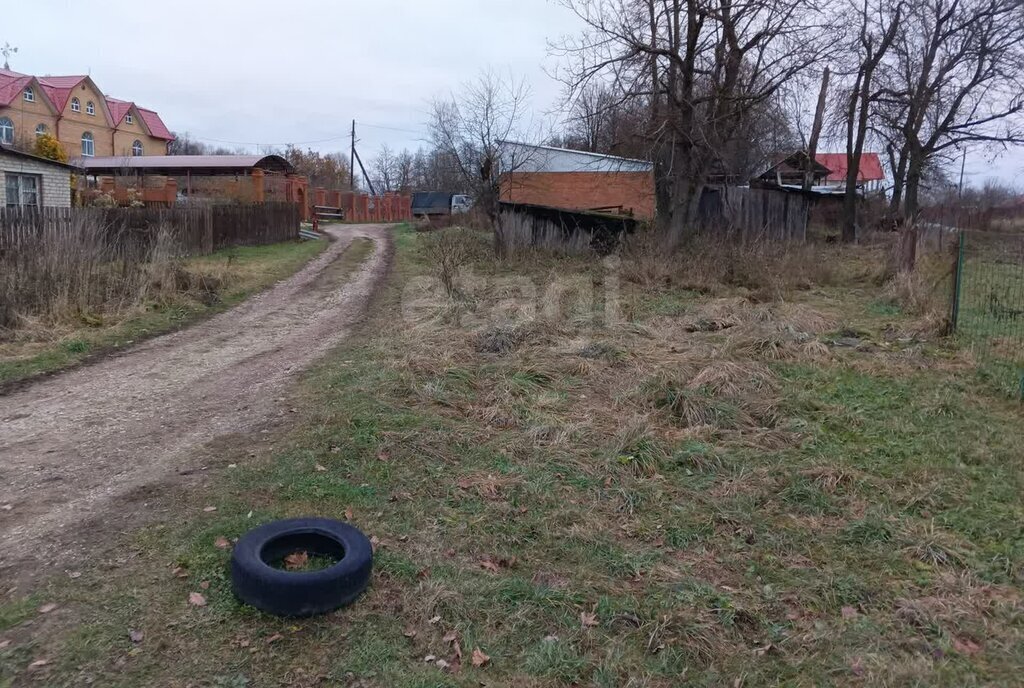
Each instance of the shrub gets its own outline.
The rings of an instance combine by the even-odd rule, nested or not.
[[[46,133],[36,137],[33,149],[33,153],[40,157],[64,163],[68,162],[68,155],[60,142],[51,134]]]

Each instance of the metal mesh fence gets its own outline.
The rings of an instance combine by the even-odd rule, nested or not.
[[[1024,234],[971,231],[962,231],[960,235],[959,254],[953,312],[953,323],[959,337],[972,348],[983,375],[1009,393],[1024,399]]]

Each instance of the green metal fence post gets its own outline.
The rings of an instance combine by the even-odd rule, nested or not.
[[[964,267],[964,263],[966,232],[961,229],[959,233],[959,237],[954,286],[950,323],[951,332],[956,332],[958,324],[962,285],[962,279]]]

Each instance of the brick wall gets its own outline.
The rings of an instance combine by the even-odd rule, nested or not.
[[[0,207],[6,206],[6,181],[5,174],[9,172],[13,173],[37,175],[41,177],[42,203],[43,207],[71,207],[71,193],[70,180],[71,170],[60,166],[4,153],[0,150]]]
[[[653,219],[655,212],[655,202],[653,174],[649,172],[516,172],[504,176],[501,185],[501,200],[505,201],[580,210],[621,206],[624,212],[640,219]]]

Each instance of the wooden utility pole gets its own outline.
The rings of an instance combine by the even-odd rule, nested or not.
[[[830,73],[829,67],[825,66],[823,71],[822,81],[811,131],[807,153],[808,157],[808,164],[804,174],[803,191],[809,191],[813,184],[813,171],[816,155],[818,142],[823,124],[823,119]]]
[[[350,162],[350,191],[354,191],[354,184],[355,146],[355,119],[352,120],[351,137]]]

